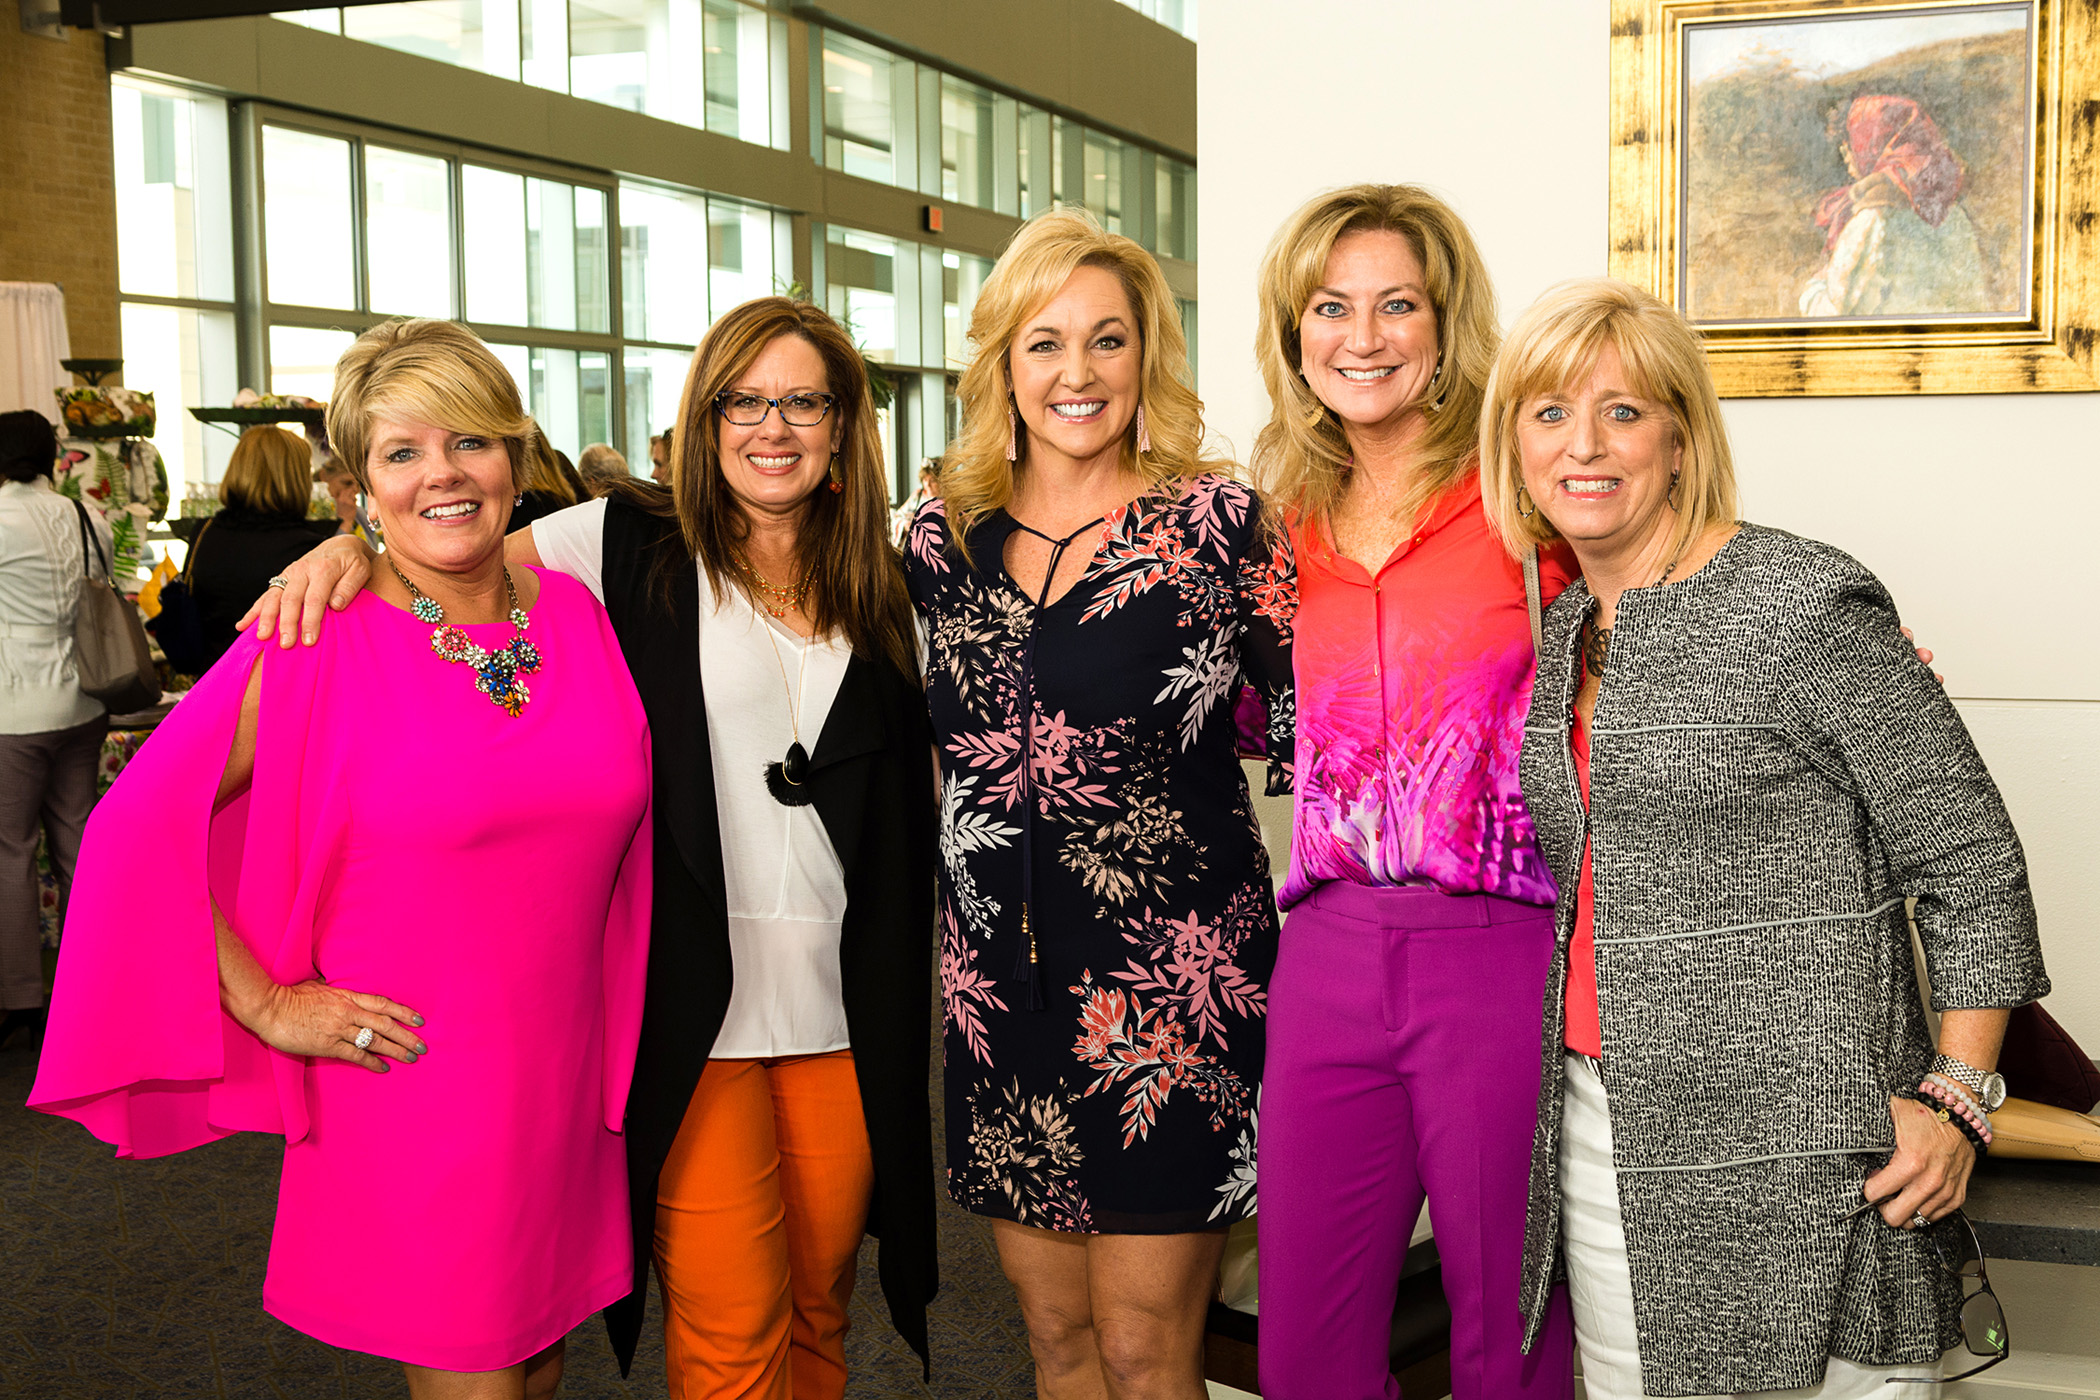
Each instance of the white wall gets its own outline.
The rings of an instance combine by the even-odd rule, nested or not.
[[[2085,537],[2100,487],[2100,394],[1730,401],[1727,407],[1748,518],[1832,542],[1857,555],[1886,581],[1922,642],[1933,648],[2027,844],[2054,991],[2046,1004],[2092,1054],[2100,1054],[2100,635],[2093,599],[2100,588]],[[1421,183],[1441,193],[1469,222],[1498,284],[1504,324],[1553,282],[1608,270],[1608,0],[1489,0],[1469,5],[1410,0],[1207,0],[1199,59],[1201,386],[1211,425],[1243,459],[1268,408],[1252,358],[1255,270],[1269,236],[1291,210],[1317,190],[1367,178]]]

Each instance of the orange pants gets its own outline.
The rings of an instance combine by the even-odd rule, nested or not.
[[[805,1057],[709,1060],[660,1176],[655,1245],[665,1319],[667,1372],[672,1400],[842,1400],[846,1382],[844,1342],[857,1255],[871,1198],[874,1171],[850,1049]]]

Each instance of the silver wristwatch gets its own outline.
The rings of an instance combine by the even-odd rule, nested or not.
[[[1942,1075],[1966,1087],[1974,1093],[1986,1113],[1995,1112],[2003,1103],[2007,1095],[2005,1080],[1998,1073],[1981,1070],[1953,1057],[1943,1054],[1936,1054],[1928,1067],[1927,1073]]]

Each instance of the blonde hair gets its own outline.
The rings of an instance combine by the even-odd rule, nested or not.
[[[1025,462],[1029,435],[1025,425],[1011,425],[1012,382],[1008,359],[1012,343],[1031,315],[1056,296],[1080,267],[1098,267],[1117,276],[1130,302],[1140,346],[1139,402],[1145,415],[1150,450],[1138,452],[1134,419],[1124,444],[1124,463],[1155,491],[1208,471],[1234,471],[1233,463],[1204,457],[1202,405],[1189,382],[1186,340],[1174,296],[1152,255],[1131,239],[1103,231],[1083,209],[1061,208],[1034,217],[1016,234],[981,287],[967,334],[976,351],[958,386],[963,428],[941,457],[939,480],[952,536],[967,558],[966,538],[974,522],[1012,502],[1017,464],[1006,457],[1010,439]]]
[[[1256,354],[1273,412],[1257,438],[1251,462],[1256,482],[1285,509],[1302,519],[1324,518],[1341,498],[1352,454],[1342,422],[1316,395],[1302,374],[1301,320],[1325,274],[1334,245],[1346,234],[1365,231],[1393,232],[1405,238],[1423,267],[1425,288],[1436,323],[1440,365],[1434,387],[1438,400],[1416,449],[1422,457],[1403,504],[1408,519],[1473,468],[1479,407],[1498,341],[1494,294],[1487,270],[1467,226],[1447,204],[1421,187],[1367,182],[1327,192],[1302,206],[1275,233],[1260,268]]]
[[[276,426],[258,425],[244,431],[230,459],[217,494],[224,505],[242,507],[264,514],[305,516],[312,493],[311,453],[304,439]]]
[[[530,485],[529,446],[539,433],[524,409],[515,380],[484,342],[463,326],[442,320],[396,318],[365,331],[338,360],[326,421],[328,438],[363,492],[372,491],[367,461],[373,424],[382,415],[413,418],[459,434],[473,434],[504,441],[517,491]]]
[[[1589,378],[1605,345],[1615,348],[1628,381],[1624,388],[1665,406],[1683,454],[1677,484],[1678,516],[1669,554],[1678,555],[1709,526],[1738,519],[1738,498],[1730,446],[1699,335],[1675,310],[1647,292],[1622,281],[1601,278],[1570,281],[1548,290],[1515,322],[1492,370],[1480,423],[1481,480],[1486,517],[1513,554],[1560,537],[1541,510],[1521,511],[1522,461],[1517,431],[1522,406],[1535,396],[1565,391]]]
[[[823,422],[836,426],[840,448],[832,463],[839,489],[818,486],[797,528],[797,552],[810,581],[803,612],[819,634],[838,633],[858,655],[918,677],[911,608],[898,555],[888,533],[888,495],[880,429],[863,359],[849,334],[825,311],[808,303],[772,295],[747,301],[725,313],[704,335],[690,364],[669,444],[673,468],[670,489],[634,476],[609,482],[604,493],[675,521],[687,549],[679,571],[698,558],[718,595],[739,588],[757,605],[764,602],[735,562],[750,531],[749,517],[730,489],[721,465],[718,395],[735,385],[774,340],[791,335],[811,345],[825,366],[827,390],[837,401]]]

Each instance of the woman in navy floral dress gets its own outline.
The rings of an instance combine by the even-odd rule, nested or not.
[[[1160,1378],[1200,1396],[1200,1328],[1226,1226],[1251,1213],[1267,986],[1278,934],[1267,860],[1236,751],[1235,699],[1249,683],[1269,701],[1270,791],[1286,791],[1293,716],[1289,643],[1296,584],[1284,536],[1266,529],[1257,495],[1199,456],[1202,430],[1172,297],[1149,254],[1064,210],[1026,227],[985,285],[971,326],[979,352],[961,387],[967,426],[908,536],[906,569],[929,638],[928,687],[942,777],[941,915],[949,1193],[962,1207],[995,1218],[1003,1265],[1019,1291],[1045,1396],[1089,1374]],[[1161,1297],[1103,1296],[1104,1273],[1160,1280]]]

